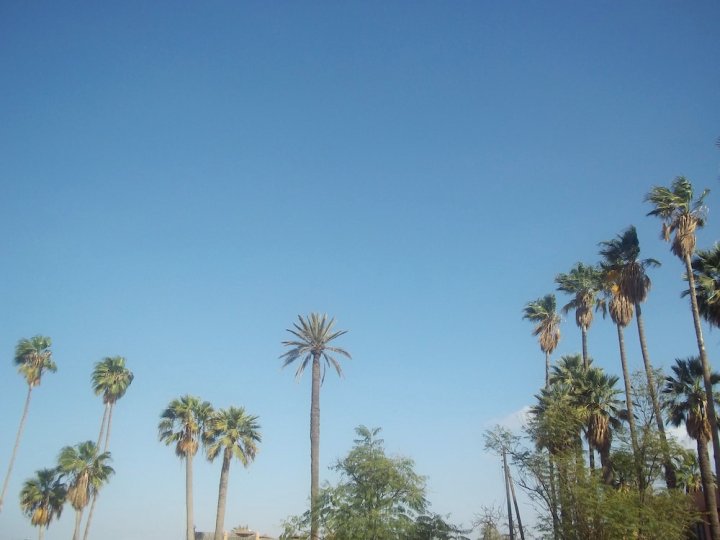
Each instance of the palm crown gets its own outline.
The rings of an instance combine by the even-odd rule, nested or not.
[[[696,242],[695,230],[704,226],[706,209],[703,201],[710,191],[706,188],[695,201],[693,186],[685,177],[679,176],[673,181],[671,187],[654,186],[644,199],[656,207],[646,215],[660,217],[663,221],[662,236],[665,241],[670,241],[672,235],[671,251],[681,259],[693,254]]]
[[[296,377],[300,377],[309,363],[313,358],[324,359],[326,365],[332,365],[340,377],[342,373],[342,368],[334,355],[338,354],[350,359],[351,355],[342,348],[330,346],[330,342],[346,333],[347,330],[333,331],[334,319],[330,319],[324,314],[311,313],[306,319],[298,315],[298,323],[293,323],[294,329],[286,329],[298,339],[281,342],[291,349],[279,357],[284,360],[283,367],[288,365],[299,359],[300,363],[296,372]],[[323,369],[323,380],[325,372]]]
[[[529,303],[524,307],[523,314],[523,318],[535,324],[533,335],[538,336],[538,340],[542,351],[546,353],[552,353],[558,345],[560,338],[560,317],[556,311],[556,299],[554,294],[548,294],[543,297]]]
[[[51,338],[38,335],[28,339],[21,339],[16,346],[14,361],[18,367],[18,371],[24,376],[29,386],[33,387],[40,384],[43,373],[47,371],[54,372],[58,369],[52,358],[52,353],[50,349],[51,343]]]
[[[651,258],[639,260],[640,248],[637,232],[634,226],[630,226],[614,239],[600,243],[601,248],[600,254],[604,259],[600,266],[619,288],[619,293],[629,299],[632,304],[644,303],[652,283],[646,273],[647,268],[661,266],[658,261]]]
[[[106,357],[101,361],[95,364],[94,370],[92,374],[92,383],[93,389],[96,395],[102,395],[104,404],[115,403],[119,398],[123,397],[134,378],[133,374],[125,365],[126,359],[120,356]]]
[[[257,416],[248,415],[243,408],[230,407],[215,412],[208,421],[205,436],[207,457],[210,461],[214,460],[221,451],[226,452],[236,458],[245,466],[254,460],[257,450],[257,444],[261,441],[260,429]]]
[[[708,403],[704,386],[702,363],[698,357],[692,357],[685,359],[676,359],[676,364],[672,366],[673,376],[667,376],[663,392],[667,399],[667,408],[670,422],[677,427],[685,423],[688,435],[695,440],[701,437],[705,440],[709,440],[711,436],[711,431],[708,413]],[[720,381],[720,374],[713,372],[710,377],[713,385]]]
[[[25,481],[20,494],[20,505],[25,515],[29,517],[33,526],[47,527],[54,518],[60,518],[67,493],[66,488],[60,480],[58,469],[42,469],[37,471],[35,477]]]
[[[720,327],[720,243],[710,249],[697,251],[692,261],[692,268],[695,279],[695,290],[697,298],[699,311],[701,316],[712,325]],[[690,291],[686,290],[682,296],[688,295]]]
[[[567,314],[571,309],[575,309],[577,326],[587,328],[591,325],[593,318],[593,308],[599,304],[597,296],[603,286],[602,272],[596,267],[578,262],[567,274],[563,273],[557,275],[555,279],[558,290],[574,296],[573,300],[563,306],[562,311]]]
[[[205,424],[210,417],[213,411],[210,403],[193,396],[186,395],[178,399],[173,400],[163,412],[158,427],[159,440],[167,445],[176,444],[175,449],[176,455],[182,459],[196,454]]]
[[[94,441],[86,441],[75,446],[67,446],[62,449],[58,459],[59,469],[68,479],[68,500],[76,510],[82,510],[87,504],[91,496],[96,493],[103,484],[107,482],[114,471],[107,463],[111,461],[110,452],[98,453],[98,449]]]

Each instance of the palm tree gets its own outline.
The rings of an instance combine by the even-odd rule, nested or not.
[[[697,228],[704,226],[706,210],[703,203],[710,190],[706,190],[695,200],[692,184],[685,177],[677,177],[669,188],[655,185],[644,199],[655,206],[647,215],[658,216],[662,221],[662,237],[671,243],[671,251],[685,263],[686,275],[688,280],[694,325],[699,354],[703,369],[703,376],[708,406],[708,419],[711,427],[716,475],[720,475],[720,439],[718,435],[718,427],[711,382],[711,367],[705,348],[700,319],[700,315],[691,258],[695,250]]]
[[[672,368],[674,375],[666,377],[666,382],[663,392],[667,397],[667,408],[670,422],[677,427],[685,423],[688,435],[696,441],[703,489],[707,511],[710,522],[711,539],[716,540],[720,539],[720,525],[718,518],[714,480],[708,454],[708,442],[711,437],[711,426],[709,420],[709,405],[704,387],[704,369],[700,360],[696,356],[685,359],[676,359],[676,363]],[[711,376],[711,384],[717,383],[720,379],[720,374],[713,372]]]
[[[35,477],[25,481],[20,494],[20,504],[23,512],[30,520],[32,525],[39,528],[39,540],[43,539],[45,530],[54,518],[60,518],[67,494],[67,490],[61,480],[57,469],[42,469],[35,472]]]
[[[558,290],[574,296],[572,300],[562,308],[563,313],[568,313],[571,309],[575,309],[576,323],[582,333],[582,349],[583,359],[586,369],[589,364],[588,359],[587,332],[593,320],[593,308],[598,306],[598,295],[602,289],[602,272],[595,266],[578,263],[566,274],[562,273],[557,275],[555,279]]]
[[[105,408],[97,445],[99,446],[104,432],[105,432],[104,452],[108,450],[113,410],[115,403],[124,396],[134,377],[133,373],[125,366],[126,359],[120,355],[113,357],[106,357],[101,361],[96,363],[92,376],[92,384],[95,395],[102,395]]]
[[[101,361],[96,363],[92,376],[93,389],[96,395],[102,395],[105,407],[97,444],[99,449],[104,430],[106,433],[103,450],[108,452],[112,414],[114,406],[118,399],[124,396],[134,377],[133,373],[125,367],[125,358],[118,356],[113,357],[106,357]],[[94,493],[92,499],[83,537],[87,540],[97,499]]]
[[[550,368],[550,356],[557,346],[561,336],[559,327],[561,320],[556,310],[556,299],[554,294],[550,294],[531,302],[527,303],[524,309],[523,319],[536,323],[532,334],[538,337],[539,344],[542,352],[545,353],[545,382],[546,388],[549,384]]]
[[[720,242],[710,249],[697,251],[692,261],[692,265],[695,283],[695,290],[700,314],[711,326],[720,327]],[[691,293],[687,290],[682,293],[684,297]]]
[[[290,347],[289,351],[279,357],[284,360],[283,367],[300,360],[296,374],[296,378],[300,377],[309,363],[312,362],[311,416],[310,423],[311,457],[311,540],[317,540],[319,520],[317,509],[317,501],[319,493],[319,466],[320,386],[325,374],[325,370],[328,365],[333,366],[340,377],[343,370],[334,355],[338,354],[350,359],[350,354],[342,348],[331,346],[330,342],[346,333],[345,330],[333,331],[334,319],[317,313],[311,313],[306,319],[298,315],[298,323],[293,323],[294,329],[287,329],[296,339],[281,342],[285,346]],[[325,360],[321,377],[321,359]]]
[[[60,472],[67,478],[67,499],[76,511],[75,526],[73,536],[73,540],[79,539],[82,516],[84,510],[93,495],[107,482],[114,471],[108,464],[112,460],[109,452],[98,453],[98,446],[92,441],[86,441],[75,446],[66,446],[61,450],[58,460]]]
[[[52,358],[51,341],[49,337],[37,335],[29,339],[21,339],[16,346],[14,362],[18,368],[18,372],[24,376],[28,385],[28,391],[14,446],[0,496],[0,513],[2,508],[14,464],[27,417],[33,388],[40,385],[42,376],[45,372],[54,372],[58,369]]]
[[[615,303],[615,309],[621,311],[619,319],[625,322],[628,311],[631,319],[634,307],[640,345],[649,392],[663,450],[663,458],[666,484],[668,488],[674,488],[676,484],[675,472],[668,449],[664,422],[657,393],[654,372],[648,350],[641,305],[646,299],[651,287],[651,281],[646,272],[648,268],[661,266],[658,261],[651,258],[639,260],[640,250],[637,232],[634,226],[630,226],[614,239],[600,243],[601,248],[600,253],[603,257],[602,267],[611,286],[615,287],[610,307]],[[622,373],[626,377],[626,371]],[[628,383],[626,378],[626,388]]]
[[[186,534],[187,540],[194,540],[193,491],[193,458],[197,452],[205,425],[213,411],[211,404],[194,396],[186,395],[178,399],[173,400],[163,412],[158,427],[159,440],[167,445],[175,444],[175,454],[186,462]]]
[[[230,408],[217,411],[208,422],[205,436],[207,457],[212,462],[222,452],[223,459],[219,487],[218,502],[214,540],[221,540],[223,536],[224,521],[227,496],[227,490],[230,464],[234,456],[246,467],[254,460],[257,450],[257,443],[261,442],[260,427],[257,421],[258,417],[246,414],[243,408],[230,407]]]
[[[612,467],[610,461],[610,451],[612,440],[612,430],[620,428],[620,401],[616,398],[620,392],[615,387],[619,377],[606,375],[602,369],[591,367],[584,373],[577,396],[578,405],[584,413],[587,420],[587,435],[589,444],[595,448],[600,455],[601,461],[603,480],[608,485],[612,484],[613,478]]]

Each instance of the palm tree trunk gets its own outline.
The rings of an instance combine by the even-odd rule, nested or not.
[[[223,460],[220,478],[217,513],[214,537],[214,540],[222,540],[224,531],[224,521],[226,506],[228,480],[231,457],[231,451],[227,447],[224,451]]]
[[[75,524],[73,536],[73,540],[79,540],[79,536],[80,528],[82,517],[82,510],[76,510],[75,520]]]
[[[607,485],[612,485],[613,481],[613,473],[611,464],[610,459],[610,445],[608,444],[607,446],[599,449],[599,453],[601,462],[603,483]]]
[[[319,440],[320,406],[319,404],[321,376],[320,371],[320,361],[319,354],[313,354],[312,373],[311,410],[310,432],[311,454],[311,540],[318,540],[319,528],[318,500],[319,492]]]
[[[44,538],[44,527],[45,526],[41,525],[39,527],[39,533],[38,540],[43,540]]]
[[[718,519],[717,504],[715,486],[709,459],[707,442],[701,434],[697,439],[698,460],[700,468],[705,503],[710,526],[711,540],[720,540],[720,523]]]
[[[193,504],[193,455],[189,453],[185,455],[186,461],[186,540],[194,540],[194,527]]]
[[[506,495],[508,518],[509,536],[510,540],[515,540],[512,513],[511,499],[510,492],[510,485],[508,468],[506,458],[505,450],[503,449],[502,455],[503,461],[503,468],[505,483]]]
[[[109,404],[105,404],[103,415],[96,447],[99,449],[102,441],[105,430],[107,420]]]
[[[111,430],[111,426],[113,410],[113,405],[111,402],[109,409],[105,437],[104,448],[103,452],[107,451],[109,444]]]
[[[622,325],[616,324],[624,383],[626,400],[626,407],[628,415],[628,421],[630,432],[633,455],[637,476],[638,486],[640,492],[644,491],[644,478],[642,472],[642,468],[639,461],[639,450],[632,398],[630,376],[628,371],[624,337],[624,331]]]
[[[86,523],[83,538],[83,540],[87,540],[88,538],[89,530],[92,520],[96,503],[97,497],[97,493],[93,493],[87,520]]]
[[[660,408],[656,390],[656,385],[647,345],[641,307],[639,303],[635,303],[635,310],[638,333],[648,385],[649,392],[660,437],[663,456],[663,463],[667,488],[671,489],[676,487],[676,476],[673,464],[670,458],[664,423]]]
[[[587,340],[587,327],[581,325],[582,344],[582,348],[583,364],[586,371],[589,367],[588,347]]]
[[[705,349],[695,288],[695,281],[689,253],[684,258],[689,285],[690,296],[697,343],[700,357],[703,369],[703,377],[708,407],[708,417],[710,424],[712,437],[715,467],[715,474],[720,476],[720,438],[718,432],[718,427],[715,406],[715,402],[711,380],[711,372],[710,363]]]
[[[550,353],[546,351],[545,356],[545,388],[549,388],[550,368]]]
[[[24,407],[16,437],[15,443],[4,482],[3,483],[2,491],[0,494],[0,512],[1,512],[9,481],[16,457],[22,435],[28,412],[31,399],[32,385],[29,385]]]

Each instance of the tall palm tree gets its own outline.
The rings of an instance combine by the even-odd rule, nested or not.
[[[113,410],[117,400],[123,397],[134,378],[133,373],[125,366],[126,360],[121,355],[112,357],[106,357],[101,361],[96,363],[92,376],[92,384],[95,395],[102,395],[105,408],[97,445],[100,446],[103,433],[105,433],[104,452],[108,450]]]
[[[125,367],[125,358],[120,356],[106,357],[101,361],[96,363],[92,376],[93,389],[96,395],[102,395],[105,407],[97,444],[99,449],[104,430],[105,436],[103,451],[108,451],[113,409],[117,400],[124,396],[134,377],[133,373]],[[83,537],[87,540],[97,499],[97,493],[93,495]]]
[[[709,420],[709,405],[704,387],[704,369],[700,360],[696,357],[684,359],[676,359],[676,363],[672,368],[674,375],[666,377],[666,383],[663,391],[667,398],[667,408],[670,422],[676,427],[685,424],[688,435],[696,441],[703,489],[710,526],[712,540],[720,540],[720,523],[718,519],[715,484],[709,459],[707,442],[711,439],[711,428]],[[710,378],[712,384],[716,384],[720,379],[720,374],[713,372]]]
[[[221,452],[223,457],[219,487],[218,502],[214,540],[221,540],[223,536],[229,472],[231,462],[233,457],[237,459],[246,467],[254,460],[257,450],[257,445],[261,440],[260,427],[257,421],[258,417],[246,414],[243,408],[229,407],[231,408],[220,410],[213,414],[208,423],[205,436],[206,440],[206,449],[208,460],[212,462]]]
[[[62,449],[58,458],[59,470],[67,478],[67,499],[75,510],[76,514],[73,540],[78,540],[80,535],[80,526],[83,512],[93,495],[107,482],[114,471],[108,464],[112,460],[109,452],[98,453],[98,448],[93,441],[86,441],[73,446],[67,446]]]
[[[28,385],[28,390],[21,419],[7,471],[0,496],[0,513],[2,508],[14,464],[27,417],[33,388],[41,384],[42,375],[46,372],[55,372],[58,368],[52,359],[51,344],[51,338],[38,335],[28,339],[21,339],[16,346],[14,362],[18,368],[18,372],[24,376]]]
[[[602,272],[595,266],[577,263],[568,274],[562,273],[556,276],[555,281],[558,286],[557,289],[573,296],[572,300],[562,308],[563,313],[568,313],[571,309],[575,309],[576,323],[582,334],[582,349],[583,359],[586,369],[589,364],[588,359],[587,332],[593,321],[593,308],[597,307],[599,300],[598,296],[602,289]]]
[[[710,362],[705,348],[691,258],[695,250],[696,242],[696,230],[704,226],[706,210],[703,202],[710,190],[706,190],[695,200],[692,184],[685,177],[677,177],[672,183],[671,187],[654,186],[644,199],[655,206],[647,215],[658,216],[662,221],[662,237],[671,243],[671,251],[684,262],[689,287],[693,319],[698,349],[703,369],[703,377],[708,405],[708,419],[711,427],[716,475],[720,475],[720,438],[718,434],[718,425],[712,390]]]
[[[653,367],[648,350],[641,305],[646,299],[651,287],[651,282],[646,269],[661,266],[658,261],[651,258],[639,260],[640,248],[637,232],[634,226],[630,226],[614,239],[600,243],[601,248],[600,253],[603,258],[602,266],[608,279],[615,284],[614,298],[617,305],[626,311],[628,309],[621,304],[628,303],[634,309],[640,345],[649,392],[663,451],[663,462],[667,488],[674,488],[676,484],[675,472],[668,448],[664,422],[657,393]]]
[[[24,514],[30,519],[32,525],[38,527],[39,540],[44,539],[44,532],[54,518],[60,518],[67,494],[67,490],[61,480],[57,469],[43,469],[36,471],[35,477],[26,480],[20,493],[20,505]]]
[[[193,489],[193,459],[199,447],[206,423],[213,412],[211,404],[194,396],[186,395],[178,399],[173,400],[163,412],[158,427],[159,440],[167,445],[175,444],[175,454],[186,462],[186,540],[194,540]]]
[[[334,355],[342,355],[350,360],[351,356],[345,349],[329,345],[332,341],[345,334],[345,330],[333,331],[334,319],[317,313],[311,313],[306,319],[298,315],[298,323],[293,323],[294,329],[287,329],[295,338],[281,343],[291,349],[279,357],[284,360],[283,368],[299,359],[299,365],[296,371],[296,378],[300,377],[309,363],[311,363],[312,375],[310,432],[311,450],[311,540],[318,540],[319,517],[317,509],[319,490],[319,440],[320,418],[320,387],[328,365],[333,366],[340,377],[343,370]],[[321,360],[325,360],[325,364],[321,367]]]
[[[523,311],[523,319],[535,323],[533,335],[538,336],[538,340],[541,350],[545,355],[545,385],[549,386],[550,366],[550,356],[557,346],[561,336],[559,327],[561,320],[556,310],[556,299],[554,294],[550,294],[531,302],[527,303]]]
[[[695,290],[700,314],[711,326],[720,327],[720,242],[712,248],[707,250],[698,250],[692,260],[692,265],[695,283]],[[684,297],[691,293],[687,290],[682,293]]]

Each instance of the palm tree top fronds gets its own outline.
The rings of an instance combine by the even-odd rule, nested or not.
[[[257,452],[257,445],[262,440],[257,416],[247,414],[244,408],[230,407],[226,409],[222,409],[215,412],[208,421],[205,438],[207,447],[207,457],[209,461],[213,461],[221,451],[227,452],[237,459],[246,467],[254,460]]]
[[[283,341],[282,344],[290,349],[279,357],[283,360],[282,368],[297,360],[301,360],[295,375],[298,379],[313,358],[324,359],[326,364],[334,367],[339,376],[342,376],[342,369],[334,355],[339,354],[351,360],[351,354],[342,348],[330,346],[330,342],[347,333],[347,330],[333,331],[335,321],[333,317],[329,319],[326,314],[311,313],[307,318],[298,315],[298,322],[293,324],[293,329],[286,330],[298,339]]]
[[[684,359],[677,359],[672,367],[673,375],[666,377],[663,393],[666,397],[669,421],[677,427],[685,423],[689,436],[694,439],[702,436],[708,441],[710,437],[710,428],[708,414],[708,408],[703,379],[703,371],[702,362],[695,356]],[[711,372],[711,382],[713,386],[720,381],[720,373]]]
[[[691,264],[695,280],[695,289],[700,315],[709,323],[720,328],[720,243],[716,243],[714,247],[706,250],[697,250]],[[690,295],[690,289],[683,291],[682,296]]]
[[[558,345],[560,338],[560,326],[561,319],[556,310],[556,299],[554,294],[549,294],[534,301],[528,302],[523,310],[523,319],[536,323],[533,332],[533,336],[538,336],[541,350],[546,353],[552,353]]]
[[[173,400],[163,412],[158,427],[158,439],[168,446],[175,443],[175,454],[182,459],[195,455],[199,447],[199,443],[206,423],[214,412],[211,404],[206,401],[202,401],[197,396],[185,395],[178,399]]]
[[[120,356],[106,357],[101,361],[96,363],[92,376],[92,383],[93,389],[96,395],[103,395],[103,399],[104,403],[115,403],[119,398],[123,397],[134,378],[133,374],[125,365],[126,361],[124,357]]]
[[[51,338],[45,336],[37,335],[28,339],[21,339],[16,346],[14,360],[15,365],[18,366],[18,370],[26,379],[28,385],[32,387],[40,384],[43,373],[47,371],[52,372],[58,371],[55,363],[52,359],[51,342]]]

